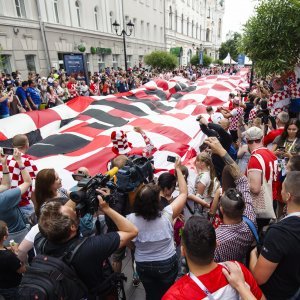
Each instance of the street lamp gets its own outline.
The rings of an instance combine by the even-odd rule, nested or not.
[[[204,49],[203,44],[198,45],[201,47],[195,47],[197,46],[193,43],[192,45],[193,49],[197,49],[196,50],[197,55],[199,55],[199,65],[201,65],[202,67],[203,63],[203,51]]]
[[[120,34],[118,32],[120,25],[116,20],[115,21],[112,25],[115,31],[116,35],[121,36],[123,36],[123,43],[124,51],[125,67],[125,71],[127,71],[127,62],[126,47],[126,43],[125,36],[131,36],[133,29],[135,25],[131,22],[131,20],[125,25],[127,26],[126,30],[123,28]],[[127,29],[130,32],[128,33],[127,34]]]

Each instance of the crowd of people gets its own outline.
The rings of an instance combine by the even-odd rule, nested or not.
[[[168,80],[178,75],[194,81],[203,75],[214,74],[220,74],[226,72],[232,74],[236,73],[238,69],[234,67],[229,68],[223,67],[198,68],[194,67],[179,68],[171,72],[162,73],[158,70],[153,70],[149,71],[148,69],[135,67],[126,71],[120,69],[116,70],[108,67],[94,74],[88,73],[88,79],[81,74],[76,74],[69,76],[62,69],[58,70],[53,69],[47,77],[42,77],[38,74],[30,71],[23,79],[21,73],[17,71],[10,74],[0,73],[0,119],[8,117],[22,112],[45,109],[60,105],[77,96],[105,96],[111,94],[126,92],[139,87],[154,78],[163,78]]]
[[[101,187],[81,200],[80,210],[73,193],[78,187],[68,190],[64,189],[60,176],[53,168],[38,170],[33,160],[26,153],[29,147],[27,135],[19,134],[12,139],[13,155],[6,155],[3,149],[0,158],[2,177],[0,189],[0,294],[6,299],[42,299],[42,295],[49,293],[49,281],[59,300],[67,296],[71,299],[117,299],[115,281],[106,280],[114,274],[120,274],[127,247],[131,250],[134,287],[142,283],[148,300],[195,299],[251,299],[292,300],[300,299],[300,238],[300,123],[296,111],[287,106],[278,110],[270,106],[271,98],[285,86],[275,79],[271,87],[270,82],[258,80],[248,92],[229,93],[228,106],[215,108],[207,106],[207,115],[200,115],[197,120],[202,131],[207,137],[199,149],[199,153],[189,165],[183,166],[179,158],[175,159],[174,170],[160,173],[157,178],[147,169],[143,175],[135,176],[135,180],[146,177],[136,185],[130,181],[134,189],[120,190],[108,186]],[[135,131],[140,133],[145,142],[145,148],[139,153],[133,148],[120,146],[120,139],[128,144],[126,133],[114,131],[111,136],[115,157],[109,164],[116,184],[125,178],[134,166],[131,155],[150,156],[157,150],[142,128],[136,127]],[[120,91],[117,85],[119,78],[128,89],[137,87],[154,74],[131,77],[133,73],[119,74],[107,69],[101,76],[97,75],[86,92],[97,95]],[[30,94],[30,89],[36,90],[37,76],[19,84],[26,94],[23,109],[39,109]],[[64,265],[73,266],[70,274],[60,283],[51,280],[58,258]],[[42,84],[47,86],[49,96],[57,89],[56,82],[62,88],[63,74],[54,73]],[[65,86],[73,97],[79,93],[75,79],[71,77]],[[83,166],[73,175],[76,180],[90,177],[89,170]],[[186,68],[177,74],[189,76],[189,72]],[[114,168],[125,171],[120,175],[113,173]],[[53,271],[44,275],[42,268]],[[48,97],[48,103],[59,104]],[[64,291],[58,287],[66,283]],[[128,87],[132,77],[134,83]],[[113,86],[112,77],[116,79]]]

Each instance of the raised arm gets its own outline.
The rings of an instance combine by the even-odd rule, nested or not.
[[[7,155],[3,156],[0,154],[0,163],[1,161],[3,176],[2,181],[0,187],[0,192],[2,192],[10,188],[11,186],[11,181],[7,164]],[[2,153],[2,149],[0,147],[0,153],[1,153]]]
[[[175,219],[182,211],[186,203],[188,191],[186,182],[181,170],[180,165],[181,167],[181,163],[179,158],[178,157],[175,163],[175,169],[177,176],[179,188],[179,194],[171,204],[170,204],[172,208],[173,212],[173,219]]]
[[[25,193],[27,191],[31,184],[32,183],[30,175],[25,166],[22,160],[21,155],[22,154],[19,150],[15,148],[14,151],[14,155],[13,155],[15,160],[18,164],[20,171],[21,169],[21,174],[24,182],[20,185],[18,187],[20,188],[21,192],[21,194]]]
[[[109,206],[108,202],[104,201],[102,197],[98,195],[99,204],[103,212],[114,222],[118,229],[118,233],[120,237],[120,243],[119,248],[126,246],[129,242],[137,236],[138,232],[138,228],[127,219],[113,209],[109,207]],[[109,194],[103,189],[101,190],[96,190],[100,193],[106,198]]]

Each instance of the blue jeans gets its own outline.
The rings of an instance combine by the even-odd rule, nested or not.
[[[1,289],[0,287],[0,295],[4,297],[5,300],[18,300],[19,296],[18,298],[18,287],[14,287],[16,288]]]
[[[177,258],[176,254],[170,258],[166,260],[161,261],[145,262],[136,262],[137,272],[143,285],[145,289],[146,295],[146,300],[160,300],[167,290],[171,287],[175,280],[177,276],[178,270],[178,265]]]

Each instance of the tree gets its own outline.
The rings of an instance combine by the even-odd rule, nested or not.
[[[220,48],[219,51],[219,59],[223,60],[223,58],[224,60],[229,52],[232,58],[232,59],[236,61],[238,57],[239,51],[239,46],[241,38],[241,34],[240,34],[236,32],[233,35],[233,37],[222,43]]]
[[[260,75],[264,76],[274,74],[279,74],[287,70],[293,69],[300,59],[300,0],[262,0],[256,10],[256,14],[248,20],[244,27],[244,33],[241,42],[241,49],[246,55],[250,57],[255,64],[255,71]]]
[[[178,59],[176,56],[164,51],[155,51],[145,56],[144,59],[145,64],[151,66],[151,67],[163,70],[173,70],[178,64]]]
[[[204,67],[208,67],[212,62],[212,58],[208,56],[205,54],[203,54],[203,65]],[[197,54],[193,56],[192,57],[190,61],[191,65],[195,65],[195,66],[199,65],[199,55]]]

